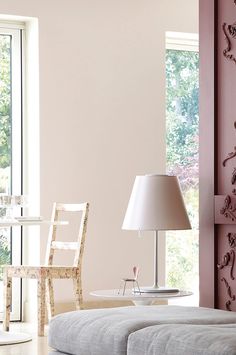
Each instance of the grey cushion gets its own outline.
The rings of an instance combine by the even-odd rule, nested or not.
[[[129,335],[136,331],[153,325],[164,324],[205,324],[232,323],[236,322],[236,313],[205,308],[173,306],[139,306],[137,307],[128,307],[104,309],[78,311],[65,313],[57,316],[51,320],[49,330],[49,345],[57,350],[75,355],[122,355],[127,354],[127,343]]]
[[[134,355],[184,355],[236,355],[236,325],[230,327],[225,325],[221,327],[217,326],[201,325],[160,325],[146,328],[132,333],[129,337],[127,355]]]

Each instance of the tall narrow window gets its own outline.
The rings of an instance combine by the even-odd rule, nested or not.
[[[167,35],[166,66],[166,118],[167,134],[166,138],[167,144],[167,173],[173,175],[177,175],[181,185],[185,202],[191,222],[192,227],[192,231],[170,232],[166,233],[166,256],[167,282],[170,286],[193,290],[195,298],[192,302],[198,305],[199,273],[198,246],[199,233],[198,208],[199,182],[198,159],[199,145],[198,141],[199,133],[199,119],[198,104],[199,82],[198,77],[199,57],[196,37],[172,33]]]
[[[22,29],[15,25],[0,23],[0,194],[21,194],[22,186],[22,166],[21,162],[22,150],[22,134],[21,134],[22,120]],[[12,230],[4,229],[0,229],[0,264],[19,264],[21,261],[21,230],[19,227]],[[20,319],[20,295],[21,293],[19,280],[15,280],[13,284],[13,305],[11,317],[14,321]],[[0,280],[0,300],[2,295],[2,274]],[[1,218],[3,218],[6,211],[1,208],[0,211]],[[0,308],[3,302],[0,301]]]

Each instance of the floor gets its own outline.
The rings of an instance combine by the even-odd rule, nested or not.
[[[47,341],[47,337],[38,337],[36,331],[35,327],[31,327],[33,326],[29,324],[17,323],[13,323],[15,324],[11,324],[11,330],[13,331],[20,332],[24,332],[28,333],[32,335],[32,341],[27,342],[19,344],[10,345],[4,346],[0,346],[0,355],[49,355],[52,350],[48,347]]]

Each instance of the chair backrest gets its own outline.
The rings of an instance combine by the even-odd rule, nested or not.
[[[138,279],[139,269],[139,267],[135,266],[133,267],[134,279],[137,280]]]
[[[53,206],[51,221],[59,221],[59,212],[82,212],[80,226],[77,241],[75,242],[68,242],[56,241],[57,229],[57,225],[51,225],[49,232],[47,248],[46,252],[45,265],[52,265],[53,261],[54,251],[57,250],[74,250],[75,252],[73,266],[77,266],[81,265],[84,248],[85,239],[87,227],[87,223],[89,207],[89,202],[78,204],[72,204],[54,203]]]

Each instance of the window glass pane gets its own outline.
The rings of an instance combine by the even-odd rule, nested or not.
[[[10,169],[11,171],[11,36],[7,35],[0,35],[0,167],[1,171],[0,178],[0,193],[9,193],[11,184],[10,178],[11,174]]]
[[[11,35],[0,35],[0,193],[7,194],[11,193]],[[7,264],[11,262],[10,243],[10,234],[9,229],[0,229],[0,264]],[[1,216],[7,212],[3,209],[0,209],[0,214]]]
[[[199,188],[198,156],[199,146],[199,119],[198,104],[199,82],[198,78],[199,58],[198,52],[191,51],[171,50],[166,50],[166,92],[167,156],[167,173],[173,175],[177,175],[179,179],[193,230],[189,231],[167,232],[166,242],[167,282],[170,286],[193,290],[197,299],[199,284],[199,263],[198,258],[199,222],[198,218],[199,212],[198,202]]]
[[[21,89],[22,85],[21,78],[22,73],[21,60],[22,47],[21,46],[21,30],[14,28],[5,28],[1,27],[0,32],[0,194],[7,195],[12,194],[17,195],[21,194],[21,187],[22,183],[21,178],[22,173],[21,162],[21,133],[22,119],[21,115],[22,111],[21,107],[22,95]],[[0,228],[0,264],[20,264],[21,260],[21,228]],[[20,279],[13,280],[12,295],[13,299],[11,313],[11,319],[20,320]],[[11,209],[5,209],[0,207],[0,218],[12,218]],[[0,272],[0,312],[2,312],[2,277]],[[2,315],[0,313],[0,321]]]

